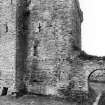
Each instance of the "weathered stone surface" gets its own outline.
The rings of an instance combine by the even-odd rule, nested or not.
[[[27,70],[30,75],[31,73],[31,75],[28,80],[35,84],[35,82],[33,81],[40,82],[43,88],[43,85],[46,89],[46,93],[44,94],[51,94],[50,90],[55,91],[55,95],[59,94],[56,92],[60,87],[69,85],[69,80],[70,82],[69,76],[72,72],[72,66],[68,60],[67,62],[67,58],[71,59],[75,58],[78,54],[79,53],[75,53],[74,46],[81,48],[81,30],[81,21],[82,14],[77,3],[77,1],[71,0],[63,0],[65,1],[56,0],[52,1],[48,0],[43,0],[39,2],[34,3],[36,1],[32,0],[32,4],[28,6],[32,6],[30,12],[30,33],[28,37],[28,44],[29,42],[28,49],[28,56],[27,60],[29,61],[28,63]],[[35,48],[36,46],[37,51],[36,53]]]
[[[75,94],[81,94],[85,95],[84,92],[87,93],[89,92],[89,86],[88,82],[91,80],[98,81],[105,81],[104,75],[105,65],[105,57],[98,57],[87,54],[81,50],[81,23],[83,20],[82,12],[79,7],[78,0],[33,0],[29,1],[25,0],[17,0],[17,4],[15,0],[12,1],[8,0],[9,1],[2,0],[0,6],[0,27],[1,25],[0,32],[0,52],[1,50],[0,57],[0,85],[3,89],[3,87],[8,87],[8,94],[12,93],[15,87],[17,92],[27,91],[32,92],[37,94],[52,95],[62,97],[66,97],[71,95],[76,96]],[[16,6],[17,5],[17,9]]]
[[[16,0],[12,0],[14,1],[12,3],[11,0],[0,0],[0,84],[1,90],[3,87],[7,87],[10,89],[8,90],[14,91],[15,83],[15,61],[16,45],[16,27],[15,29],[16,23]]]

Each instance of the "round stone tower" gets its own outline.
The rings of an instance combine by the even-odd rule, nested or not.
[[[50,94],[50,89],[52,92],[54,87],[60,87],[56,85],[61,82],[61,84],[66,83],[64,82],[68,80],[68,73],[70,73],[71,69],[70,62],[67,61],[67,58],[72,59],[76,56],[78,49],[81,49],[81,27],[82,17],[82,13],[80,9],[79,4],[77,0],[32,0],[28,8],[30,12],[30,22],[29,27],[30,32],[27,39],[28,43],[28,47],[27,48],[28,52],[27,61],[27,73],[26,77],[28,77],[28,80],[31,85],[34,90],[40,93],[40,92],[46,94]],[[27,87],[31,88],[31,86]]]
[[[29,40],[32,39],[34,40],[33,45],[34,43],[34,49],[36,45],[38,51],[38,55],[43,58],[50,56],[50,58],[54,58],[56,56],[61,58],[61,55],[65,60],[65,58],[73,56],[75,49],[81,49],[81,27],[82,17],[82,13],[80,9],[79,4],[77,0],[52,0],[54,1],[47,0],[43,0],[39,1],[35,0],[32,0],[30,5],[29,8],[31,13],[30,20],[31,26],[30,24],[31,30],[31,32],[29,36]],[[42,53],[43,50],[43,55]]]

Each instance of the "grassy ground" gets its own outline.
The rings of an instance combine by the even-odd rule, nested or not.
[[[4,96],[0,97],[0,105],[76,105],[78,104],[71,102],[73,103],[68,102],[64,100],[58,99],[54,99],[49,97],[35,96],[29,96],[27,95],[20,98],[17,98],[9,96]]]
[[[72,102],[62,99],[56,98],[41,96],[30,95],[26,95],[24,96],[19,98],[8,96],[1,96],[0,99],[0,105],[93,105],[87,102],[82,102],[84,101],[80,102],[82,103]]]

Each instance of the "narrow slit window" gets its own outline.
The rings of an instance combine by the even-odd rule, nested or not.
[[[41,25],[40,22],[38,27],[39,33],[41,30]]]
[[[34,42],[34,47],[33,45],[34,51],[33,55],[36,56],[37,56],[37,52],[38,54],[37,49],[39,42],[40,41],[36,40]]]
[[[7,34],[8,30],[8,26],[6,22],[5,27],[5,31]]]

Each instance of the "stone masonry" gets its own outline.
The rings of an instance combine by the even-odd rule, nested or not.
[[[74,50],[74,47],[77,47],[79,50],[81,47],[81,31],[82,13],[77,2],[78,1],[72,0],[63,1],[59,0],[43,0],[41,1],[33,0],[29,6],[30,14],[30,33],[27,40],[29,44],[28,45],[27,69],[28,75],[27,73],[28,77],[29,75],[27,83],[31,84],[28,86],[30,91],[30,88],[39,93],[44,94],[57,94],[57,89],[58,89],[63,86],[65,86],[66,87],[69,83],[70,82],[69,78],[72,78],[72,66],[68,59],[74,60],[78,54],[78,52]]]
[[[66,92],[71,92],[81,91],[85,93],[89,93],[89,87],[88,82],[91,80],[104,82],[105,79],[103,74],[105,74],[104,69],[105,71],[105,57],[100,57],[92,56],[87,54],[81,50],[81,24],[83,20],[83,14],[80,8],[78,0],[16,0],[18,1],[12,0],[6,0],[0,1],[0,27],[1,25],[0,32],[0,51],[1,49],[0,58],[0,70],[1,78],[0,76],[1,87],[8,87],[9,89],[8,94],[16,90],[18,92],[24,92],[22,93],[30,92],[38,94],[61,96],[65,97],[65,93]],[[98,78],[97,74],[101,74],[102,78]],[[64,89],[65,92],[62,92]]]
[[[9,91],[13,91],[14,86],[15,82],[15,58],[16,46],[15,42],[16,44],[16,26],[15,28],[16,24],[16,2],[15,0],[11,1],[13,0],[0,0],[0,85],[1,89],[3,87],[9,87]]]

